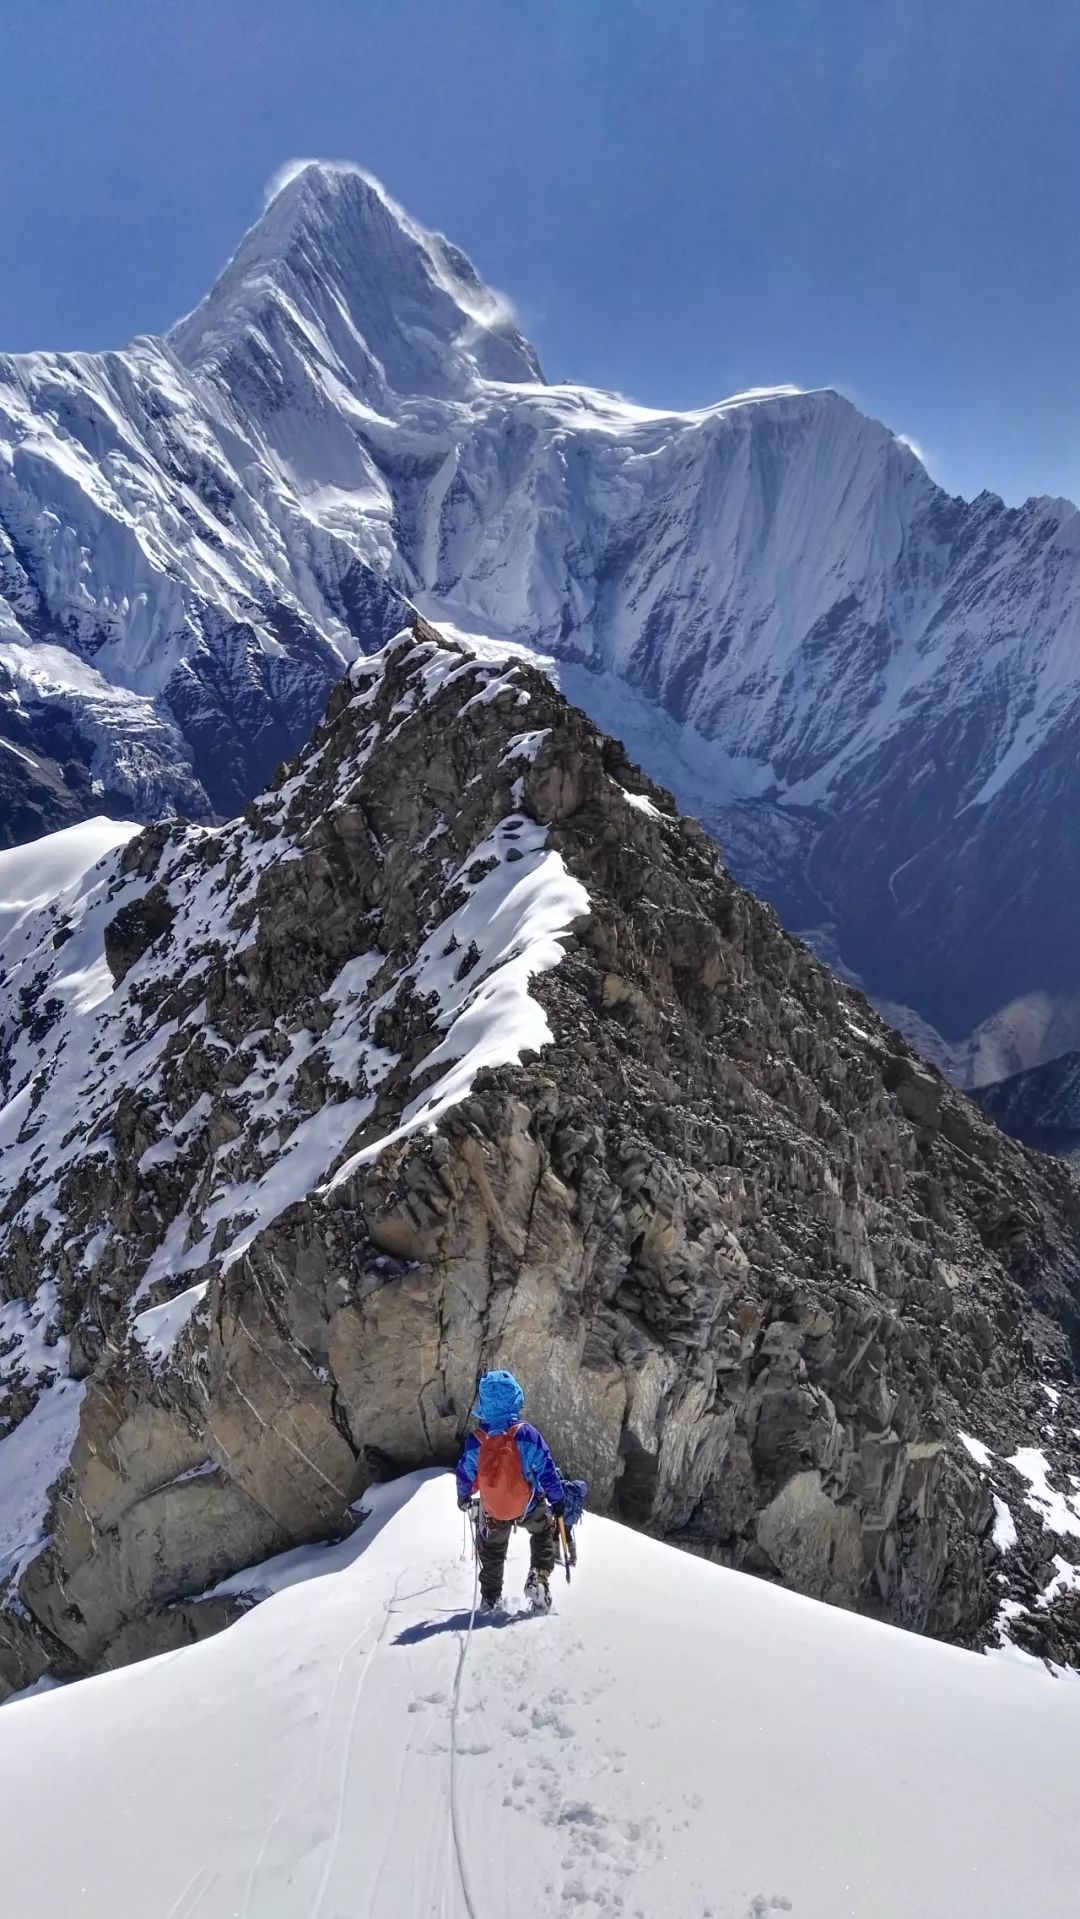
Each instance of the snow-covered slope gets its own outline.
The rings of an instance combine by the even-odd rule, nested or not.
[[[665,778],[720,836],[737,872],[866,985],[960,1077],[981,1082],[1062,1051],[1079,1037],[1080,851],[1067,825],[1080,802],[1073,738],[1080,708],[1080,514],[1065,501],[1041,499],[1012,510],[986,493],[970,504],[944,495],[905,444],[834,393],[775,388],[676,416],[578,386],[545,386],[533,351],[457,249],[420,229],[357,169],[309,164],[286,181],[204,302],[168,336],[105,355],[33,355],[0,360],[0,737],[25,755],[4,754],[0,774],[26,791],[5,813],[9,838],[92,811],[219,813],[236,807],[308,732],[341,665],[398,626],[404,600],[471,633],[547,653],[578,676],[573,695],[603,719],[615,706],[636,729],[632,750]]]
[[[62,914],[66,895],[100,859],[135,835],[138,827],[96,817],[27,845],[0,852],[0,966],[8,957],[7,943],[26,917],[54,905]]]
[[[259,1569],[247,1585],[278,1590],[224,1636],[180,1653],[7,1706],[0,1714],[6,1840],[2,1867],[5,1910],[110,1919],[443,1919],[617,1919],[1021,1919],[1072,1911],[1080,1872],[1074,1784],[1080,1760],[1080,1689],[1017,1655],[995,1660],[936,1645],[721,1570],[601,1520],[586,1520],[573,1586],[558,1585],[555,1613],[469,1627],[474,1586],[449,1479],[438,1474],[381,1488],[354,1542]],[[524,1549],[512,1546],[509,1586],[520,1594]]]
[[[1071,1050],[1043,1064],[981,1088],[979,1098],[984,1109],[1008,1132],[1039,1150],[1076,1157],[1080,1152],[1080,1052]]]

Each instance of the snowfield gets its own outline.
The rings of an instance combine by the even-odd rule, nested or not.
[[[0,940],[4,940],[32,914],[55,903],[64,904],[64,895],[82,881],[86,873],[106,854],[123,845],[141,829],[135,824],[123,823],[99,816],[25,845],[0,851]]]
[[[1029,1660],[983,1658],[907,1635],[710,1565],[603,1520],[586,1519],[573,1586],[558,1583],[555,1613],[469,1627],[474,1579],[447,1475],[421,1473],[368,1496],[372,1516],[346,1545],[293,1553],[230,1584],[273,1594],[229,1632],[185,1651],[24,1700],[0,1712],[0,1763],[5,1784],[4,1911],[88,1919],[610,1919],[767,1919],[1056,1919],[1074,1911],[1080,1864],[1075,1788],[1080,1762],[1080,1690]],[[526,1549],[513,1542],[509,1592],[520,1594]]]

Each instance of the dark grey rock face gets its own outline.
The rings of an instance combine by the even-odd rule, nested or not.
[[[90,940],[97,913],[114,984],[82,1030],[79,1085],[62,1101],[72,1054],[43,922],[6,1056],[7,1092],[29,1087],[20,1133],[0,1161],[4,1291],[32,1302],[58,1276],[60,1333],[86,1390],[69,1464],[54,1488],[47,1543],[9,1587],[0,1671],[13,1686],[43,1670],[92,1670],[223,1622],[193,1602],[223,1574],[341,1526],[372,1473],[453,1460],[483,1366],[514,1366],[566,1469],[589,1477],[596,1506],[695,1550],[831,1601],[971,1645],[992,1637],[1002,1596],[1015,1590],[1056,1659],[1076,1654],[1062,1605],[1037,1605],[1069,1545],[1027,1512],[1004,1458],[1037,1432],[1056,1483],[1080,1462],[1080,1194],[1068,1169],[1009,1142],[730,878],[708,837],[533,669],[484,666],[421,625],[341,684],[309,749],[228,829],[153,828],[104,864],[68,945]],[[531,1023],[504,1039],[515,956],[539,951],[525,921],[496,953],[489,940],[539,897],[558,899],[530,985]],[[1016,1499],[1024,1537],[1007,1553],[992,1544],[998,1486]],[[504,1040],[447,1093],[448,1079],[481,1030]],[[976,1466],[957,1433],[978,1434],[1002,1468]],[[34,1396],[11,1377],[7,1417],[25,1418]],[[1053,1438],[1045,1438],[1047,1380],[1057,1396]]]

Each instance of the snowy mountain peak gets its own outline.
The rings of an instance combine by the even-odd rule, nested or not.
[[[287,177],[206,298],[168,337],[182,363],[200,371],[227,368],[239,346],[273,353],[289,342],[306,355],[313,351],[326,370],[376,403],[387,393],[449,397],[468,390],[478,379],[535,383],[543,378],[534,349],[518,333],[506,303],[483,284],[469,260],[445,239],[415,224],[370,175],[348,165],[308,162]]]
[[[504,305],[451,244],[417,225],[358,167],[307,162],[291,165],[210,294],[170,335],[108,354],[0,357],[0,843],[96,815],[209,819],[237,811],[311,730],[344,666],[394,633],[414,607],[474,638],[530,648],[718,836],[735,870],[835,962],[860,978],[908,1034],[966,1082],[981,1084],[1079,1046],[1080,840],[1060,833],[1080,802],[1075,736],[1080,712],[1080,514],[1065,502],[950,498],[902,437],[832,390],[756,389],[686,413],[646,407],[571,382],[550,388]]]

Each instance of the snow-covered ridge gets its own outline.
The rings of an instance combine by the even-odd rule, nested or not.
[[[210,1102],[202,1094],[178,1112],[165,1082],[179,1057],[230,1053],[198,984],[211,985],[240,925],[252,932],[259,891],[282,867],[303,858],[326,813],[347,801],[387,725],[373,714],[391,664],[402,691],[392,710],[394,736],[454,679],[460,684],[463,709],[513,685],[514,671],[493,669],[409,631],[355,671],[345,714],[349,726],[362,729],[357,750],[331,762],[331,784],[321,790],[329,742],[317,740],[285,784],[259,799],[253,817],[220,829],[174,828],[153,875],[155,923],[163,933],[117,978],[106,930],[137,909],[148,893],[149,876],[122,854],[136,829],[98,820],[0,856],[0,970],[4,983],[0,1197],[7,1200],[0,1256],[19,1233],[60,1248],[91,1272],[108,1250],[108,1229],[73,1243],[61,1199],[71,1168],[117,1150],[106,1123],[123,1101],[138,1101],[142,1172],[179,1172],[193,1155],[191,1201],[176,1212],[147,1263],[140,1298],[162,1281],[174,1293],[215,1254],[227,1267],[279,1213],[317,1189],[376,1110],[379,1091],[401,1060],[373,1036],[403,994],[425,1005],[434,1043],[422,1059],[425,1086],[402,1103],[340,1170],[340,1178],[465,1097],[479,1069],[504,1064],[551,1039],[546,1017],[529,993],[530,979],[560,962],[560,935],[589,908],[587,896],[535,821],[510,811],[458,861],[444,863],[426,937],[394,966],[377,948],[351,956],[324,991],[318,1029],[271,1035],[251,1048],[234,1096],[243,1146],[219,1146],[209,1193],[198,1156]],[[334,1084],[365,1089],[304,1115],[297,1090],[315,1058]],[[157,1308],[143,1314],[143,1335],[161,1348]],[[174,1337],[199,1301],[186,1291],[187,1313],[166,1318]]]
[[[11,1704],[0,1713],[0,1745],[9,1827],[3,1874],[11,1911],[81,1912],[88,1919],[145,1919],[148,1912],[226,1919],[241,1911],[298,1919],[339,1912],[390,1919],[439,1911],[456,1919],[645,1913],[652,1919],[1008,1919],[1069,1911],[1080,1872],[1074,1784],[1080,1749],[1076,1682],[1052,1680],[1034,1661],[981,1660],[713,1567],[598,1518],[584,1523],[579,1568],[547,1619],[470,1623],[474,1586],[448,1477],[438,1473],[377,1489],[356,1539],[255,1569],[249,1583],[274,1594],[224,1636],[170,1657]],[[511,1548],[508,1593],[515,1600],[525,1571],[520,1541]],[[65,1806],[64,1845],[54,1843],[55,1804]],[[882,1803],[904,1806],[904,1818],[882,1818]]]
[[[543,1051],[553,1036],[531,982],[561,963],[564,935],[589,912],[589,899],[535,817],[522,811],[518,724],[530,707],[519,668],[487,665],[420,628],[402,633],[342,684],[333,718],[276,785],[226,828],[168,825],[136,838],[137,828],[96,819],[0,857],[0,1266],[19,1294],[0,1305],[0,1612],[24,1619],[21,1580],[37,1577],[52,1540],[52,1487],[78,1446],[85,1374],[103,1346],[148,1389],[179,1360],[184,1392],[203,1391],[210,1291],[289,1208],[333,1205],[337,1190],[467,1099],[478,1074]],[[444,818],[423,786],[433,703],[477,768]],[[416,804],[428,808],[418,846],[372,824],[382,793],[394,797],[411,758],[420,770]],[[185,1433],[166,1483],[170,1497],[221,1501],[221,1474]],[[357,832],[355,892],[321,896],[321,861],[340,861]],[[483,719],[497,700],[510,750],[482,757]],[[307,939],[313,915],[335,910],[339,924],[317,947]],[[224,1490],[223,1527],[235,1523],[236,1491]],[[263,1544],[288,1536],[262,1518]],[[301,1536],[320,1522],[299,1512]]]
[[[5,943],[5,952],[11,952],[10,939],[28,916],[45,908],[63,912],[63,900],[68,890],[79,886],[90,869],[117,847],[121,846],[137,833],[139,827],[97,817],[26,846],[0,851],[0,937]]]

